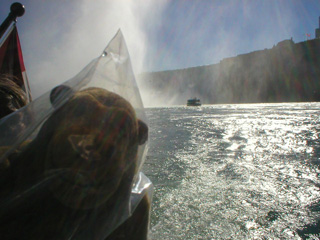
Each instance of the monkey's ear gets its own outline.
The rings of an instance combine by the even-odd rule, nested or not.
[[[138,119],[138,135],[139,145],[141,145],[145,143],[147,141],[148,137],[148,127],[142,120]]]
[[[53,89],[52,90],[50,94],[50,101],[53,107],[56,107],[64,97],[66,97],[72,94],[73,94],[73,90],[68,86],[64,85],[59,85],[61,86],[58,86]]]

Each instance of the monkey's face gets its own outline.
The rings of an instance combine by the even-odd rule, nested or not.
[[[48,144],[46,160],[46,172],[62,171],[61,177],[54,182],[52,189],[55,196],[64,204],[75,208],[92,208],[100,205],[113,196],[128,171],[132,166],[136,164],[136,155],[139,143],[139,124],[131,107],[125,105],[121,106],[105,106],[91,96],[83,95],[75,97],[54,115],[50,119],[47,124],[52,125],[55,129]]]

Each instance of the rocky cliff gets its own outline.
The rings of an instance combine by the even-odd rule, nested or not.
[[[175,105],[186,104],[187,99],[193,97],[199,97],[204,104],[227,103],[250,103],[271,102],[316,101],[320,101],[320,39],[316,39],[298,43],[295,43],[291,40],[284,40],[272,48],[240,55],[230,58],[224,59],[218,64],[209,65],[176,70],[156,72],[144,73],[137,76],[143,99],[146,105]]]

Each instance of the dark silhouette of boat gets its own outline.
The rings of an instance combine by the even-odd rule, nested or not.
[[[194,98],[190,99],[188,99],[187,102],[187,106],[201,106],[201,102],[200,99]]]

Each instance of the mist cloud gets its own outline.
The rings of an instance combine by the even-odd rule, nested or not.
[[[306,13],[306,4],[300,0],[294,1],[254,1],[250,0],[238,1],[207,0],[199,1],[169,0],[68,0],[46,1],[30,0],[24,4],[27,10],[25,15],[18,25],[28,74],[33,94],[37,96],[52,87],[74,76],[89,62],[94,58],[98,56],[120,27],[127,43],[135,73],[182,68],[219,63],[222,59],[253,51],[270,48],[278,42],[292,37],[295,42],[301,41],[305,32],[312,33],[317,25],[317,18]],[[314,9],[320,9],[317,1],[310,2]],[[309,26],[304,30],[300,30],[301,25]],[[316,24],[310,28],[312,20]]]
[[[20,34],[29,81],[34,98],[53,87],[67,80],[75,75],[86,65],[93,59],[100,55],[102,51],[118,30],[121,29],[124,35],[130,53],[134,71],[138,72],[142,71],[145,59],[146,50],[148,43],[145,27],[146,24],[150,24],[157,21],[156,17],[160,15],[167,1],[162,1],[152,0],[148,1],[140,0],[131,1],[123,0],[96,0],[64,1],[60,0],[53,3],[47,3],[36,1],[32,1],[25,4],[28,14],[28,9],[33,12],[26,15],[24,20],[28,23],[23,25],[23,34]]]

